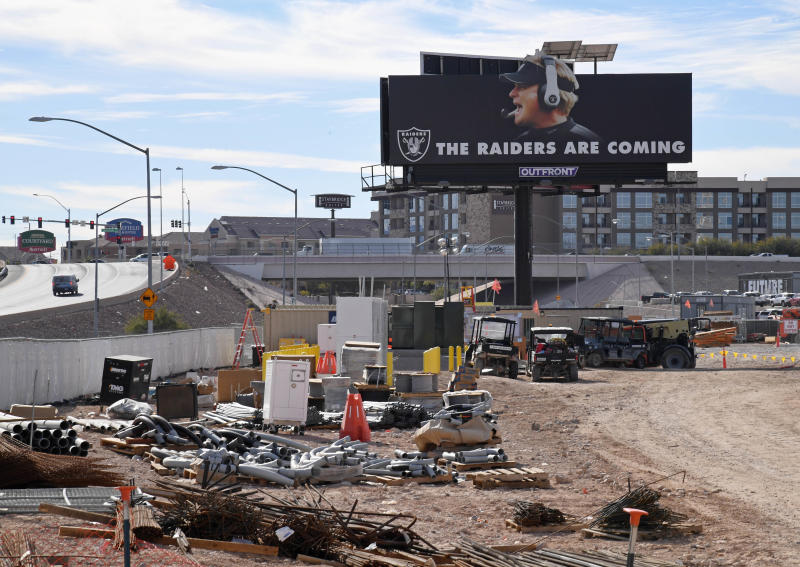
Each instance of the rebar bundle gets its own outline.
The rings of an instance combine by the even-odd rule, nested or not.
[[[419,427],[421,423],[430,419],[430,415],[425,408],[417,405],[404,402],[391,402],[386,405],[379,422],[369,424],[374,428],[381,428],[394,427],[402,429]]]
[[[63,455],[52,455],[31,451],[29,447],[8,437],[0,436],[0,488],[44,486],[57,487],[120,486],[125,484],[124,476],[113,469],[101,459]]]
[[[514,510],[512,518],[514,522],[521,526],[536,526],[565,523],[566,519],[563,513],[556,509],[547,507],[540,503],[535,503],[524,501],[518,501],[514,503]]]
[[[0,534],[0,567],[47,567],[51,564],[43,557],[37,556],[35,544],[29,535],[21,531],[13,531]]]
[[[395,514],[357,511],[355,503],[350,510],[338,511],[316,488],[308,487],[308,498],[298,497],[291,493],[292,503],[268,493],[275,503],[255,502],[242,497],[177,486],[158,481],[159,488],[153,491],[167,496],[173,505],[160,511],[159,522],[168,534],[179,526],[187,536],[222,540],[237,536],[260,544],[278,546],[280,555],[293,558],[299,553],[321,558],[336,558],[338,548],[363,548],[373,543],[381,547],[429,552],[435,549],[409,528],[416,522],[416,517],[406,514]]]
[[[649,513],[641,518],[640,529],[655,529],[686,521],[687,516],[672,511],[659,505],[660,494],[656,491],[647,487],[638,487],[600,509],[589,526],[595,528],[618,529],[627,530],[630,522],[629,515],[622,509],[626,507],[637,508]]]

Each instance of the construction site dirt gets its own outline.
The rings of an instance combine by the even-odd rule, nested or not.
[[[489,376],[480,377],[479,387],[491,391],[503,449],[518,465],[536,467],[548,472],[552,488],[479,490],[470,482],[392,486],[367,484],[319,485],[336,507],[349,510],[357,500],[357,510],[411,513],[419,518],[413,529],[431,543],[446,549],[464,538],[492,545],[535,542],[552,549],[580,551],[600,549],[626,552],[627,542],[595,538],[585,539],[579,530],[548,534],[520,533],[505,527],[516,501],[537,502],[583,520],[633,487],[649,484],[661,494],[661,505],[688,517],[688,523],[701,528],[703,532],[637,543],[637,555],[677,561],[690,566],[800,565],[800,493],[800,452],[798,448],[800,397],[797,371],[787,367],[800,348],[748,345],[728,354],[728,369],[723,370],[718,349],[704,351],[696,369],[688,371],[609,369],[582,370],[578,383],[540,383]],[[36,539],[42,552],[54,547],[79,549],[77,541],[56,537],[58,525],[77,525],[81,522],[55,515],[0,515],[1,532],[23,527]],[[119,455],[100,445],[101,434],[88,432],[83,435],[94,443],[90,455],[107,459],[144,489],[158,479],[190,484],[188,479],[157,476],[146,461]],[[273,564],[300,564],[294,560],[198,550],[191,555],[199,564],[211,566],[235,562],[240,567]],[[372,432],[371,450],[389,456],[395,448],[414,450],[413,431],[392,429]],[[338,436],[336,430],[308,430],[301,440],[312,445],[327,443]],[[153,550],[131,562],[135,565],[167,565],[176,552],[172,548],[161,560]],[[252,499],[308,489],[259,486]],[[61,407],[61,411],[80,417],[99,410],[96,406]],[[84,563],[76,557],[69,565],[121,564],[121,551],[112,563]]]

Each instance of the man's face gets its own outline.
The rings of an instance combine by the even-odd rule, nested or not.
[[[536,127],[550,113],[542,111],[539,105],[538,94],[538,85],[515,85],[509,94],[515,107],[514,116],[514,123],[518,126],[531,126]]]

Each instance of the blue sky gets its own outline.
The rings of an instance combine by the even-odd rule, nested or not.
[[[232,1],[0,0],[0,214],[63,219],[66,212],[51,199],[32,196],[33,192],[52,195],[72,209],[73,220],[92,220],[95,214],[145,191],[145,156],[84,127],[66,122],[31,123],[29,116],[55,116],[88,122],[151,152],[151,167],[162,168],[164,226],[181,216],[180,166],[184,168],[184,186],[191,203],[193,229],[202,231],[213,218],[225,215],[292,216],[291,194],[245,171],[211,171],[216,163],[249,167],[299,191],[299,216],[327,216],[329,212],[314,208],[313,193],[335,192],[353,194],[353,208],[337,216],[367,218],[375,206],[361,190],[360,167],[379,163],[378,78],[392,74],[418,74],[420,51],[523,57],[547,41],[581,39],[585,43],[619,43],[614,62],[599,65],[602,73],[693,72],[693,163],[673,167],[696,170],[703,176],[767,177],[800,176],[800,4],[794,1],[752,2],[704,2],[696,8],[683,1],[601,2],[572,1],[567,7],[552,2],[403,0],[399,1]],[[108,215],[146,220],[144,199],[133,201]],[[0,224],[0,245],[12,245],[19,225]],[[45,225],[63,243],[67,234],[62,224]],[[73,228],[73,239],[94,238],[89,228]],[[153,201],[154,234],[158,232],[159,201]],[[592,65],[577,64],[577,73],[591,73]],[[153,174],[153,194],[159,194],[159,177]]]

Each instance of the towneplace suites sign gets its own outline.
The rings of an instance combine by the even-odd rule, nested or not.
[[[18,248],[20,251],[34,253],[44,253],[56,250],[56,239],[54,234],[50,232],[41,230],[30,230],[21,233],[18,237]]]

